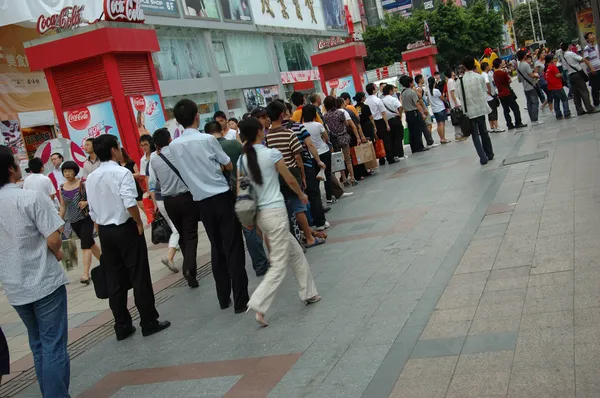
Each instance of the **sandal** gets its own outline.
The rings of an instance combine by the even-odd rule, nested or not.
[[[314,243],[310,245],[308,245],[304,246],[308,249],[309,248],[315,247],[326,243],[326,240],[322,238],[316,237],[315,236],[315,241]]]
[[[89,285],[91,281],[91,279],[89,276],[87,279],[81,278],[80,281],[81,284]]]
[[[260,325],[263,328],[268,326],[268,324],[264,318],[264,314],[257,312],[255,315],[255,319]]]
[[[313,304],[319,302],[321,300],[321,296],[317,295],[306,300],[305,303],[307,305]]]
[[[320,238],[325,239],[327,238],[327,234],[321,231],[314,231],[313,234],[316,237]]]

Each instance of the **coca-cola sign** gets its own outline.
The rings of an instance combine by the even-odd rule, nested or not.
[[[78,27],[81,23],[88,22],[83,20],[82,15],[85,6],[79,6],[75,5],[63,8],[60,13],[48,16],[41,15],[37,21],[37,29],[38,33],[43,34],[51,30],[55,30],[59,31],[71,29]]]
[[[73,129],[78,130],[83,130],[87,128],[91,121],[91,115],[89,110],[87,107],[83,107],[76,110],[70,111],[67,112],[67,122]]]
[[[334,36],[332,37],[327,39],[321,40],[319,40],[318,45],[318,50],[321,50],[338,46],[345,44],[352,41],[352,39],[350,38],[343,38],[340,36]]]
[[[132,99],[133,104],[135,109],[139,112],[144,112],[146,108],[146,102],[144,96],[140,96],[142,95],[138,96],[134,96]]]
[[[144,23],[145,17],[140,0],[105,0],[104,9],[105,19],[108,21],[113,21]]]

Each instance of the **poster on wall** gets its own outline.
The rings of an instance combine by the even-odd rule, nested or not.
[[[580,11],[577,14],[578,27],[580,31],[582,36],[589,32],[595,33],[595,27],[593,18],[592,9],[588,8]]]
[[[304,1],[298,0],[280,0],[276,1],[258,0],[248,0],[253,12],[254,23],[260,25],[282,27],[291,27],[303,29],[310,29],[325,30],[324,15],[320,1],[308,0]],[[324,0],[342,4],[341,0]],[[342,16],[340,21],[345,22]],[[343,11],[343,4],[341,6]]]
[[[3,121],[0,121],[0,145],[3,145],[9,147],[14,155],[22,156],[26,154],[25,146],[23,138],[21,134],[19,120],[7,120]]]
[[[220,19],[219,15],[218,6],[216,0],[181,0],[184,15],[191,18],[212,19]]]
[[[111,101],[104,102],[63,112],[64,114],[70,139],[76,145],[81,148],[84,148],[86,138],[95,138],[103,134],[110,134],[116,136],[120,143],[121,141]]]
[[[270,87],[265,87],[248,89],[244,89],[243,92],[248,112],[250,112],[257,107],[265,107],[274,100],[279,98],[278,86],[268,86]]]
[[[411,15],[413,6],[412,4],[412,0],[382,0],[381,4],[386,13],[399,13],[402,15],[407,17]]]
[[[222,13],[225,20],[239,21],[244,22],[251,22],[252,18],[250,8],[249,0],[220,0]]]
[[[352,76],[344,76],[344,77],[333,79],[326,81],[326,93],[333,96],[338,97],[344,92],[349,93],[352,99],[356,94],[356,89],[353,80]]]
[[[326,27],[329,29],[337,29],[342,30],[346,28],[346,22],[344,9],[344,5],[342,0],[322,0],[323,5],[325,18]]]
[[[175,17],[179,17],[179,12],[177,4],[177,0],[139,0],[140,4],[145,13],[151,15],[170,16]]]
[[[150,135],[158,129],[164,127],[166,120],[162,108],[161,102],[158,94],[152,94],[150,95],[146,95],[130,96],[130,102],[134,115],[135,115],[139,136],[146,135]]]

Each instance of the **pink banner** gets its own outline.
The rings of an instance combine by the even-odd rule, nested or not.
[[[316,81],[320,79],[320,75],[318,70],[305,70],[303,71],[281,72],[281,77],[283,84],[290,84],[294,83],[312,81]]]

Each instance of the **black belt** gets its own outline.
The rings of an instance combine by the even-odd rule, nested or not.
[[[114,228],[123,226],[127,224],[136,224],[133,218],[129,218],[127,221],[122,224],[113,224],[103,225],[99,225],[100,228]]]
[[[174,198],[182,196],[191,196],[191,194],[188,190],[188,192],[185,192],[173,195],[166,195],[162,194],[163,198]]]

